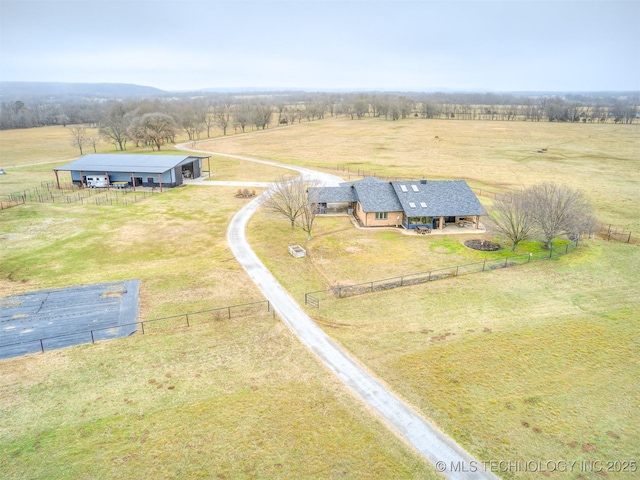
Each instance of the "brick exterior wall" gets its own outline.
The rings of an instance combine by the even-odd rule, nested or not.
[[[356,205],[355,214],[363,225],[368,227],[385,226],[391,226],[395,227],[397,225],[402,226],[403,212],[400,211],[396,212],[388,212],[387,219],[381,219],[377,220],[375,211],[366,213],[362,211],[362,207],[359,201]],[[398,216],[400,218],[396,220]]]

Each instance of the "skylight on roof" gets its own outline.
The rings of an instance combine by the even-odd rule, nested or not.
[[[400,185],[400,187],[402,191],[402,192],[407,193],[408,191],[407,187],[404,185]]]
[[[410,202],[409,205],[411,208],[416,208],[416,204],[412,202]]]
[[[421,207],[423,208],[427,208],[427,204],[424,202],[420,202]]]
[[[415,192],[419,192],[418,186],[416,185],[411,185],[413,191]]]

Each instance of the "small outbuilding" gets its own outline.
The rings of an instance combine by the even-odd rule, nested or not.
[[[183,184],[184,178],[199,178],[202,173],[202,160],[210,157],[196,156],[150,154],[89,154],[63,166],[53,169],[56,175],[56,179],[59,187],[58,171],[70,171],[73,183],[84,188],[88,186],[109,188],[113,186],[121,187],[125,184],[134,188],[140,186],[166,188],[172,188]]]

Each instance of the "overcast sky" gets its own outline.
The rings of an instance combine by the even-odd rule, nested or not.
[[[229,87],[252,87],[314,89],[364,89],[424,91],[438,89],[495,91],[571,91],[640,90],[640,0],[562,0],[442,1],[367,0],[225,1],[119,0],[0,0],[0,80],[131,83],[171,90]]]

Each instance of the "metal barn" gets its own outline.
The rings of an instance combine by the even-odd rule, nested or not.
[[[165,188],[172,188],[183,184],[184,178],[199,178],[202,173],[202,160],[210,158],[203,156],[166,155],[156,154],[89,154],[63,166],[53,169],[59,186],[58,171],[70,171],[73,183],[84,188],[88,185],[88,178],[106,177],[106,189],[115,186],[129,186],[134,188],[138,186]]]

